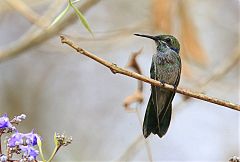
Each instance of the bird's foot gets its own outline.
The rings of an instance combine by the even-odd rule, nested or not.
[[[174,91],[175,93],[177,89],[177,85],[173,85],[174,89]]]
[[[162,80],[160,80],[160,83],[164,85],[166,84],[166,82]]]

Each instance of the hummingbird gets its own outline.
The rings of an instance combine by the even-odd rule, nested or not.
[[[156,51],[152,57],[152,61],[150,71],[150,77],[161,82],[162,83],[166,83],[174,86],[175,90],[178,85],[180,80],[181,68],[181,59],[179,55],[180,45],[178,41],[174,36],[168,35],[160,35],[154,36],[139,34],[133,34],[141,37],[149,38],[155,41],[156,45]],[[151,85],[151,94],[148,102],[143,124],[143,134],[146,139],[151,133],[156,134],[161,138],[165,135],[169,127],[171,119],[172,109],[172,101],[175,95],[175,92],[157,86]]]

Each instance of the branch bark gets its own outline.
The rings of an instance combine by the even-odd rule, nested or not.
[[[172,91],[176,91],[178,93],[191,97],[205,101],[212,103],[229,108],[233,109],[234,110],[240,111],[240,105],[232,103],[231,102],[215,98],[215,97],[208,96],[204,94],[196,92],[191,91],[183,88],[177,87],[179,88],[175,89],[174,86],[168,84],[164,84],[158,81],[139,74],[134,72],[129,71],[123,68],[119,67],[115,64],[107,61],[87,51],[80,47],[74,42],[68,38],[62,35],[61,37],[60,35],[61,41],[61,42],[68,45],[74,49],[79,53],[84,55],[94,60],[107,67],[115,74],[119,73],[145,82],[150,84],[164,88]]]

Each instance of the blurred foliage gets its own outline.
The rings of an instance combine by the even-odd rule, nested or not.
[[[189,16],[186,5],[187,5],[188,1],[180,0],[152,0],[152,10],[153,22],[155,29],[167,34],[178,35],[179,40],[181,45],[181,49],[180,51],[183,59],[187,59],[191,58],[194,62],[198,63],[201,65],[205,65],[208,63],[208,59],[207,55],[198,38],[198,35],[194,22]],[[186,74],[191,74],[191,71],[186,62],[183,62],[183,72]],[[179,26],[179,29],[177,31],[175,30],[176,26]],[[175,31],[177,32],[176,34]]]

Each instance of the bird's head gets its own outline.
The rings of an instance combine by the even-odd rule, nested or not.
[[[161,47],[165,47],[169,48],[177,53],[179,53],[180,49],[180,45],[178,41],[174,36],[170,35],[160,35],[154,36],[139,34],[134,34],[134,35],[148,38],[153,39],[156,43],[157,45],[157,49],[161,49]]]

